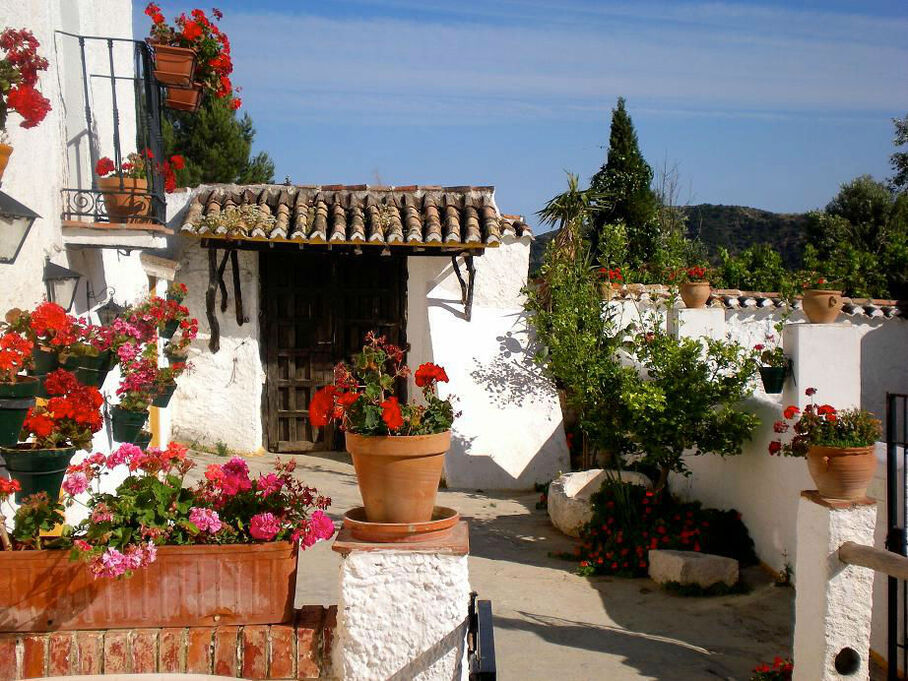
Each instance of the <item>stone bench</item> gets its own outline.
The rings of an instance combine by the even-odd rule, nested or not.
[[[649,551],[649,575],[652,580],[660,584],[672,582],[684,585],[696,585],[706,590],[719,582],[731,587],[738,583],[739,575],[739,567],[737,559],[691,551],[653,549]]]
[[[553,525],[562,532],[573,537],[579,537],[581,528],[592,519],[591,496],[601,489],[603,483],[608,479],[619,479],[628,484],[636,484],[651,489],[652,483],[647,476],[640,473],[605,469],[590,469],[561,475],[550,484],[547,497],[548,514]]]

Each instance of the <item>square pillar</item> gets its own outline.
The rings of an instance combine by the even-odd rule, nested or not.
[[[838,548],[847,541],[873,546],[877,510],[876,502],[870,499],[854,503],[825,501],[815,491],[801,492],[797,523],[797,552],[795,570],[797,581],[795,608],[794,657],[793,681],[844,681],[869,678],[870,641],[874,571],[868,568],[842,563],[838,558]],[[843,664],[850,656],[854,664],[855,653],[858,660],[856,672],[842,673],[836,670],[836,658]]]
[[[792,359],[793,371],[791,379],[787,380],[783,394],[783,405],[796,405],[800,410],[811,401],[804,393],[809,386],[818,390],[815,400],[820,404],[830,404],[839,409],[859,407],[861,402],[861,332],[848,322],[837,324],[787,324],[783,331],[783,345],[786,355]]]
[[[726,338],[726,325],[725,310],[721,308],[671,308],[667,314],[667,332],[676,338],[699,338],[704,337],[719,340]]]
[[[334,678],[343,681],[373,681],[377,679],[401,679],[427,681],[453,681],[467,678],[466,645],[470,591],[467,561],[469,546],[467,523],[462,521],[442,538],[410,543],[371,543],[354,539],[346,527],[340,531],[332,549],[342,555],[337,622],[332,657]]]

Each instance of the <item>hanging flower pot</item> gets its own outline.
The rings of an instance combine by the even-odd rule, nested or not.
[[[21,429],[28,411],[35,403],[35,396],[40,383],[37,377],[21,376],[14,382],[0,382],[0,446],[13,446],[18,442]]]
[[[346,450],[351,453],[368,521],[383,523],[411,523],[428,521],[432,518],[445,455],[450,445],[450,431],[428,435],[404,436],[375,436],[346,433]]]
[[[0,447],[0,454],[11,477],[20,483],[21,489],[15,496],[17,503],[27,496],[40,492],[46,492],[52,503],[58,499],[61,485],[68,465],[76,451],[75,447],[44,449],[35,449],[29,444],[21,444],[8,447]]]
[[[180,323],[178,319],[172,319],[165,324],[160,330],[158,335],[162,338],[167,339],[171,339],[179,327],[179,323]]]
[[[877,462],[873,446],[844,448],[813,445],[809,448],[807,456],[808,470],[817,487],[819,494],[825,498],[833,500],[858,501],[865,499],[868,486],[872,480],[877,466]]]
[[[782,393],[787,372],[786,367],[761,366],[759,370],[764,390],[768,394],[778,394]]]
[[[36,345],[32,353],[34,367],[31,371],[35,375],[45,375],[59,368],[59,361],[58,352],[54,349],[44,346]]]
[[[151,404],[156,407],[163,408],[167,407],[177,387],[176,381],[174,381],[161,387],[160,391]]]
[[[843,306],[842,291],[819,289],[808,289],[803,292],[802,304],[804,312],[810,322],[816,324],[827,324],[835,322]]]
[[[134,444],[141,449],[146,449],[150,444],[153,438],[153,434],[147,430],[142,430],[136,438],[133,444]]]
[[[13,147],[11,145],[0,143],[0,180],[2,180],[3,175],[13,151]]]
[[[155,65],[154,76],[161,84],[176,86],[189,86],[193,81],[197,64],[197,56],[194,49],[158,44],[153,44]]]
[[[149,415],[147,410],[141,411],[130,411],[117,406],[111,407],[111,416],[113,436],[114,440],[121,443],[134,443],[142,429]]]
[[[166,106],[172,109],[192,113],[197,112],[201,104],[202,98],[202,85],[196,83],[190,87],[181,88],[173,87],[168,87],[165,102]]]
[[[148,192],[148,184],[146,178],[113,176],[111,177],[102,177],[97,180],[99,189],[103,194],[104,204],[110,221],[119,223],[130,222],[143,222],[151,215],[151,198]]]
[[[687,308],[705,308],[711,293],[710,283],[706,281],[699,281],[697,282],[685,282],[680,285],[680,295]]]
[[[66,355],[62,362],[62,367],[74,373],[77,379],[83,384],[101,388],[111,366],[111,351],[104,351],[94,355]]]

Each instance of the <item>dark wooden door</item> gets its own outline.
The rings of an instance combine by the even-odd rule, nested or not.
[[[373,330],[402,345],[406,344],[406,258],[397,256],[279,252],[260,254],[263,339],[266,379],[263,419],[267,449],[283,453],[342,448],[339,433],[332,427],[318,429],[311,426],[308,416],[308,406],[314,392],[333,380],[333,367],[337,362],[349,360],[360,348],[367,332]]]

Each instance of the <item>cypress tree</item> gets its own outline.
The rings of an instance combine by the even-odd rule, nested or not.
[[[660,243],[660,230],[656,219],[659,203],[652,189],[653,171],[640,152],[637,136],[631,118],[626,110],[624,97],[620,97],[612,114],[609,147],[606,162],[592,178],[590,189],[601,196],[601,204],[594,221],[594,231],[589,237],[595,253],[599,251],[599,244],[606,241],[602,232],[612,225],[623,224],[627,233],[627,256],[630,265],[637,269],[656,259]]]
[[[255,133],[251,117],[246,112],[240,118],[230,104],[230,98],[206,96],[198,113],[181,113],[167,108],[162,127],[166,157],[179,153],[185,158],[185,168],[177,171],[178,186],[191,187],[203,183],[231,183],[248,184],[273,182],[274,164],[269,155],[263,151],[250,158],[251,148]]]

